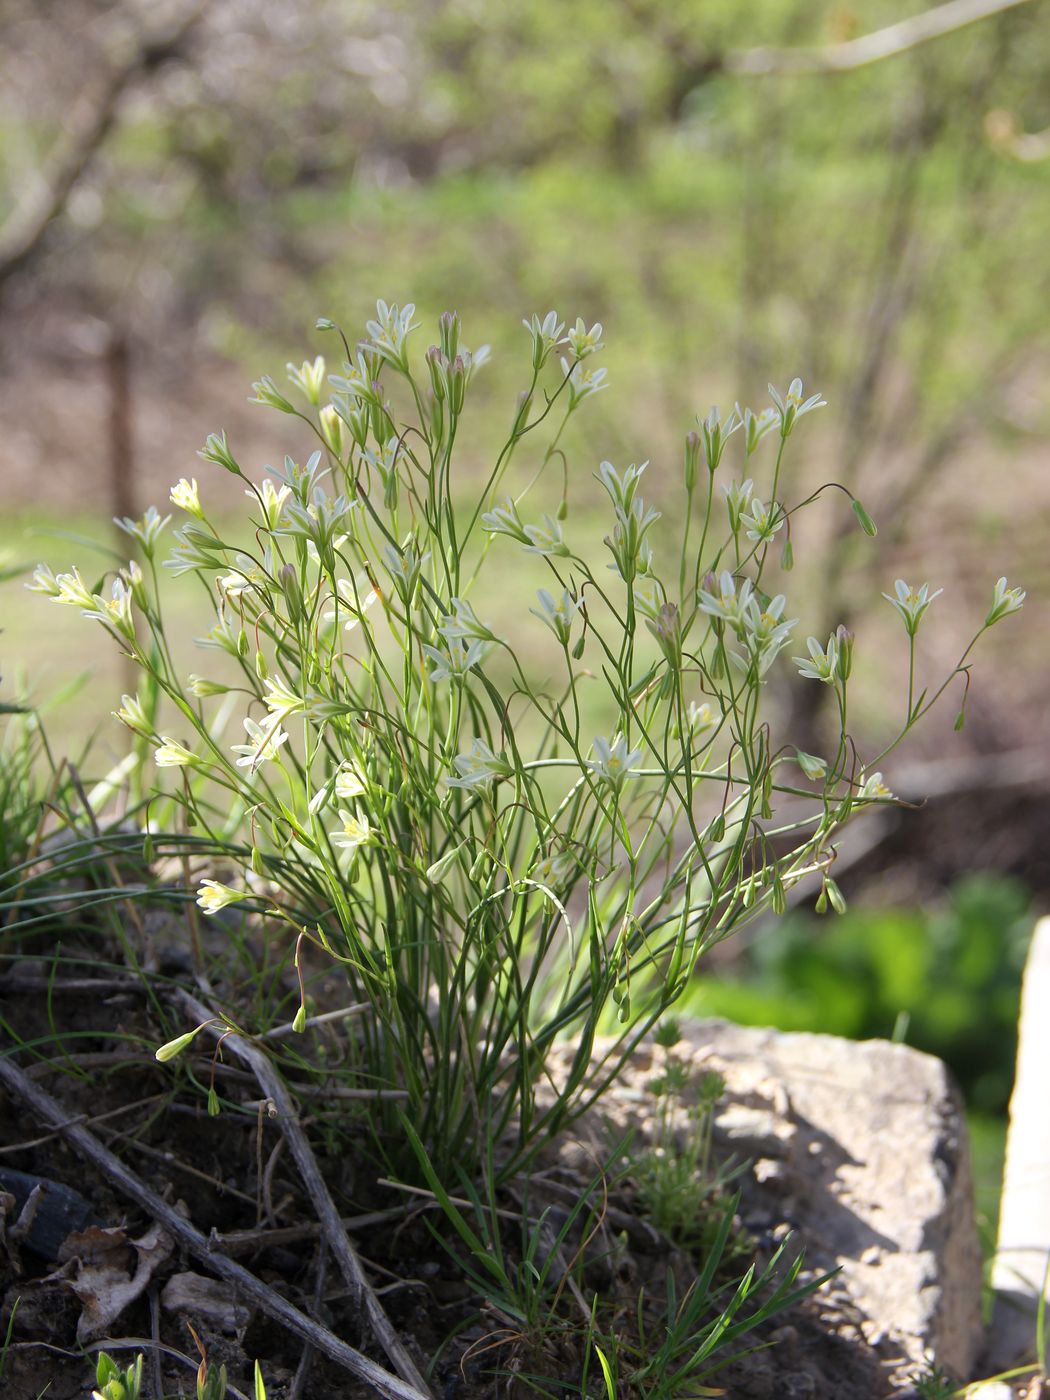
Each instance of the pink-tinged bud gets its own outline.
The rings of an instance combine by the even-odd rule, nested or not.
[[[465,362],[462,356],[456,355],[447,372],[450,413],[459,414],[464,405],[467,374]]]
[[[446,375],[448,361],[441,348],[435,345],[430,347],[425,356],[435,399],[441,402],[446,398],[448,390]]]
[[[459,345],[460,319],[458,312],[445,311],[439,318],[439,335],[441,343],[441,349],[446,359],[451,362],[457,357]]]

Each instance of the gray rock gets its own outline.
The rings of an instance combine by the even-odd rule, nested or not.
[[[807,1249],[807,1263],[842,1268],[840,1279],[858,1313],[865,1319],[864,1334],[886,1359],[893,1381],[901,1384],[929,1355],[954,1375],[969,1376],[981,1347],[981,1260],[974,1217],[967,1137],[960,1098],[943,1063],[927,1054],[883,1041],[856,1043],[821,1035],[791,1034],[708,1022],[685,1024],[676,1054],[691,1054],[698,1072],[715,1069],[726,1078],[728,1108],[720,1114],[741,1129],[747,1120],[765,1158],[774,1139],[794,1198],[783,1211]],[[746,1103],[753,1117],[734,1115],[733,1104]]]

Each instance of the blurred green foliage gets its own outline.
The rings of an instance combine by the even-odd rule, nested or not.
[[[521,315],[555,304],[566,314],[605,319],[624,366],[643,357],[647,370],[627,411],[632,429],[692,415],[710,395],[757,395],[775,373],[817,381],[837,410],[843,472],[898,453],[936,469],[963,436],[1004,426],[996,395],[1017,373],[1016,356],[1046,342],[1042,232],[1050,218],[1050,188],[1042,167],[1017,160],[1003,131],[1050,125],[1050,37],[1041,3],[1031,3],[871,67],[841,75],[740,76],[732,58],[757,46],[825,45],[896,21],[922,7],[891,0],[821,0],[801,8],[792,0],[584,0],[571,6],[548,0],[487,7],[474,0],[380,0],[241,7],[212,4],[177,59],[150,76],[81,180],[32,273],[176,349],[180,328],[206,317],[211,343],[259,354],[296,348],[319,308],[355,325],[379,295],[414,300],[428,316],[454,304],[467,317],[505,307],[510,338]],[[105,29],[148,15],[148,6],[72,0],[93,43],[72,59],[52,18],[25,0],[14,0],[6,78],[25,110],[0,105],[0,215],[13,200],[28,149],[46,152],[66,111],[65,92],[103,59]]]
[[[724,1017],[746,1024],[771,1025],[785,1030],[822,1032],[856,1039],[895,1037],[945,1060],[954,1072],[971,1107],[984,1114],[1004,1113],[1013,1079],[1021,975],[1034,920],[1028,892],[1018,881],[992,874],[976,874],[957,881],[941,906],[927,910],[851,908],[838,919],[794,912],[756,939],[733,970],[700,980],[683,1007],[693,1014]]]

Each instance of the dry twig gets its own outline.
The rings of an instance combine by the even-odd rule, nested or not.
[[[388,1400],[430,1400],[430,1391],[413,1385],[384,1369],[300,1311],[250,1272],[217,1250],[216,1245],[136,1176],[81,1125],[68,1123],[66,1108],[39,1087],[8,1057],[0,1057],[0,1083],[43,1121],[58,1129],[82,1157],[103,1173],[110,1183],[157,1221],[194,1257],[219,1277],[231,1284],[242,1298],[310,1344],[327,1357],[367,1383]]]
[[[272,1101],[304,1187],[317,1213],[324,1236],[355,1303],[364,1315],[374,1336],[399,1374],[420,1393],[430,1396],[427,1385],[393,1328],[369,1283],[343,1227],[339,1215],[298,1118],[291,1097],[283,1080],[266,1054],[245,1038],[226,1029],[224,1023],[206,1027],[216,1039],[222,1036],[224,1049],[249,1066],[265,1097]],[[176,989],[175,998],[192,1019],[201,1024],[218,1020],[214,1008],[208,1007],[184,989]]]

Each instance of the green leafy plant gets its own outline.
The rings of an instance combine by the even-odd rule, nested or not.
[[[709,1240],[698,1277],[681,1293],[671,1269],[666,1274],[666,1295],[656,1310],[657,1324],[647,1317],[648,1298],[639,1294],[635,1331],[602,1338],[599,1356],[605,1386],[625,1387],[627,1393],[640,1394],[652,1400],[723,1393],[704,1387],[703,1382],[731,1360],[753,1349],[753,1345],[737,1346],[762,1324],[814,1292],[831,1276],[825,1275],[798,1283],[803,1261],[801,1253],[787,1263],[788,1238],[783,1241],[761,1270],[754,1264],[729,1284],[717,1282],[732,1240],[734,1217],[739,1197],[728,1197],[720,1204],[717,1229]],[[728,1357],[724,1353],[731,1345],[737,1348]]]
[[[45,785],[41,769],[49,760],[46,739],[36,711],[23,699],[0,701],[0,894],[11,879],[11,873],[28,855],[39,826]]]
[[[713,1071],[696,1077],[688,1063],[672,1053],[681,1035],[676,1021],[668,1016],[655,1030],[653,1039],[663,1053],[662,1069],[648,1085],[654,1100],[654,1125],[649,1142],[636,1152],[632,1169],[643,1210],[655,1226],[677,1245],[702,1252],[710,1231],[720,1225],[716,1198],[738,1169],[731,1162],[715,1166],[712,1157],[712,1134],[715,1109],[725,1091],[725,1080]]]
[[[842,627],[794,660],[804,683],[826,686],[839,714],[839,736],[824,756],[799,752],[764,716],[766,681],[797,627],[771,577],[792,564],[792,522],[830,488],[793,500],[786,450],[804,418],[824,405],[796,379],[764,409],[712,410],[687,437],[670,533],[641,491],[647,465],[597,466],[606,532],[598,550],[572,514],[578,479],[561,443],[567,421],[606,388],[600,325],[567,327],[553,312],[525,323],[531,353],[506,440],[478,482],[461,464],[465,402],[488,353],[465,348],[457,315],[446,313],[420,367],[408,350],[415,308],[379,304],[362,340],[332,374],[321,357],[290,368],[288,394],[268,376],[255,384],[255,401],[299,421],[318,447],[253,482],[224,434],[210,436],[201,457],[243,482],[250,503],[247,525],[214,525],[195,481],[180,480],[170,498],[188,518],[164,567],[200,578],[215,606],[208,675],[184,676],[165,632],[159,554],[167,521],[154,508],[122,525],[142,557],[119,570],[108,592],[40,566],[34,587],[100,623],[145,673],[149,702],[125,695],[118,717],[151,747],[172,815],[229,852],[242,872],[235,882],[202,879],[197,902],[211,916],[233,905],[266,911],[341,964],[356,1001],[368,1004],[351,1041],[360,1083],[403,1092],[370,1105],[367,1121],[391,1170],[452,1185],[490,1161],[492,1190],[526,1165],[542,1143],[598,1098],[642,1037],[680,997],[705,951],[769,909],[780,912],[798,880],[819,877],[818,906],[845,907],[832,871],[837,833],[863,807],[892,800],[877,765],[968,668],[973,641],[1025,598],[1000,579],[988,613],[954,668],[935,686],[922,685],[916,637],[937,592],[898,581],[889,599],[904,623],[909,653],[903,721],[893,742],[865,759],[847,724],[854,637]],[[544,1075],[553,1046],[571,1035],[577,1048],[569,1072],[555,1085]],[[513,627],[495,616],[510,566]],[[232,747],[222,728],[235,712],[247,732]],[[864,508],[852,501],[859,528],[875,533]],[[595,1048],[598,1033],[613,1026],[612,1047]]]
[[[92,1393],[92,1400],[139,1400],[142,1384],[143,1356],[140,1352],[129,1367],[123,1370],[118,1365],[106,1352],[100,1352],[97,1360],[95,1376],[96,1380],[96,1388]]]

